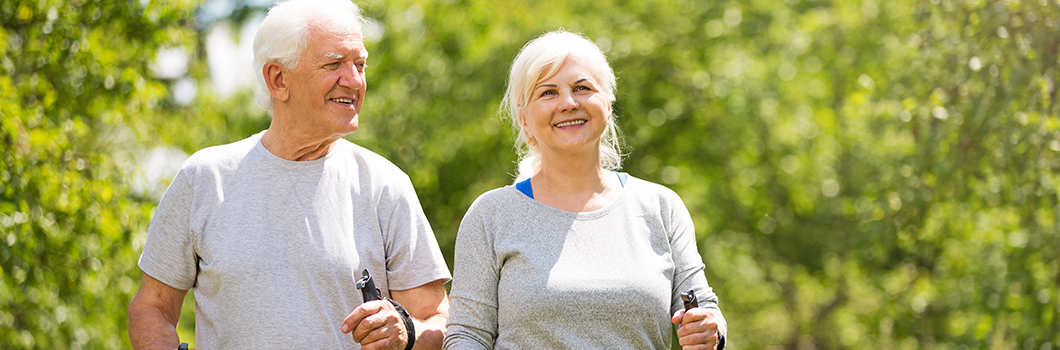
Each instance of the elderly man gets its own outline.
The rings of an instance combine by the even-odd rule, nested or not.
[[[175,349],[180,342],[175,331],[185,293],[192,288],[196,301],[196,344],[203,349],[305,348],[310,349],[405,349],[440,348],[449,306],[444,285],[451,277],[407,175],[384,158],[341,138],[358,129],[358,119],[366,89],[365,63],[368,57],[361,33],[360,10],[347,0],[294,0],[271,8],[254,41],[256,67],[263,94],[260,99],[273,114],[270,128],[239,142],[199,150],[184,163],[157,208],[139,264],[143,272],[140,288],[129,307],[130,338],[135,349]],[[385,300],[364,301],[355,284],[367,269]]]

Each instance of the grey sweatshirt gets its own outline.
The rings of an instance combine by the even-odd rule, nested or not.
[[[670,349],[671,315],[683,306],[678,294],[691,289],[698,294],[701,307],[717,308],[717,297],[707,284],[690,214],[677,194],[666,187],[631,177],[619,198],[600,210],[582,213],[567,212],[537,202],[510,186],[489,191],[478,198],[469,209],[460,226],[454,254],[454,278],[451,291],[451,313],[444,345],[445,349]]]

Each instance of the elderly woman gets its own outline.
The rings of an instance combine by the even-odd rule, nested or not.
[[[685,349],[715,349],[726,331],[725,321],[703,273],[704,266],[696,246],[692,218],[676,193],[667,188],[614,171],[620,166],[618,130],[612,113],[615,99],[615,76],[600,48],[583,36],[558,30],[533,39],[520,51],[512,66],[503,108],[518,131],[517,142],[521,157],[517,183],[487,192],[474,202],[461,223],[456,243],[450,315],[444,346],[449,349],[670,349],[672,323],[679,325],[678,336]],[[680,294],[691,289],[699,296],[699,306],[685,310]]]

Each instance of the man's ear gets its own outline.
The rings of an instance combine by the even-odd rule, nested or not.
[[[274,61],[264,64],[262,73],[268,89],[274,100],[279,101],[286,101],[289,97],[289,91],[287,88],[285,80],[285,68],[279,63]]]

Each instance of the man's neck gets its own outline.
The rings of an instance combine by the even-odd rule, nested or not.
[[[269,152],[283,159],[294,161],[308,161],[318,159],[328,154],[331,150],[339,137],[323,139],[315,139],[308,137],[301,137],[295,133],[286,131],[282,128],[271,127],[261,136],[261,143]]]

